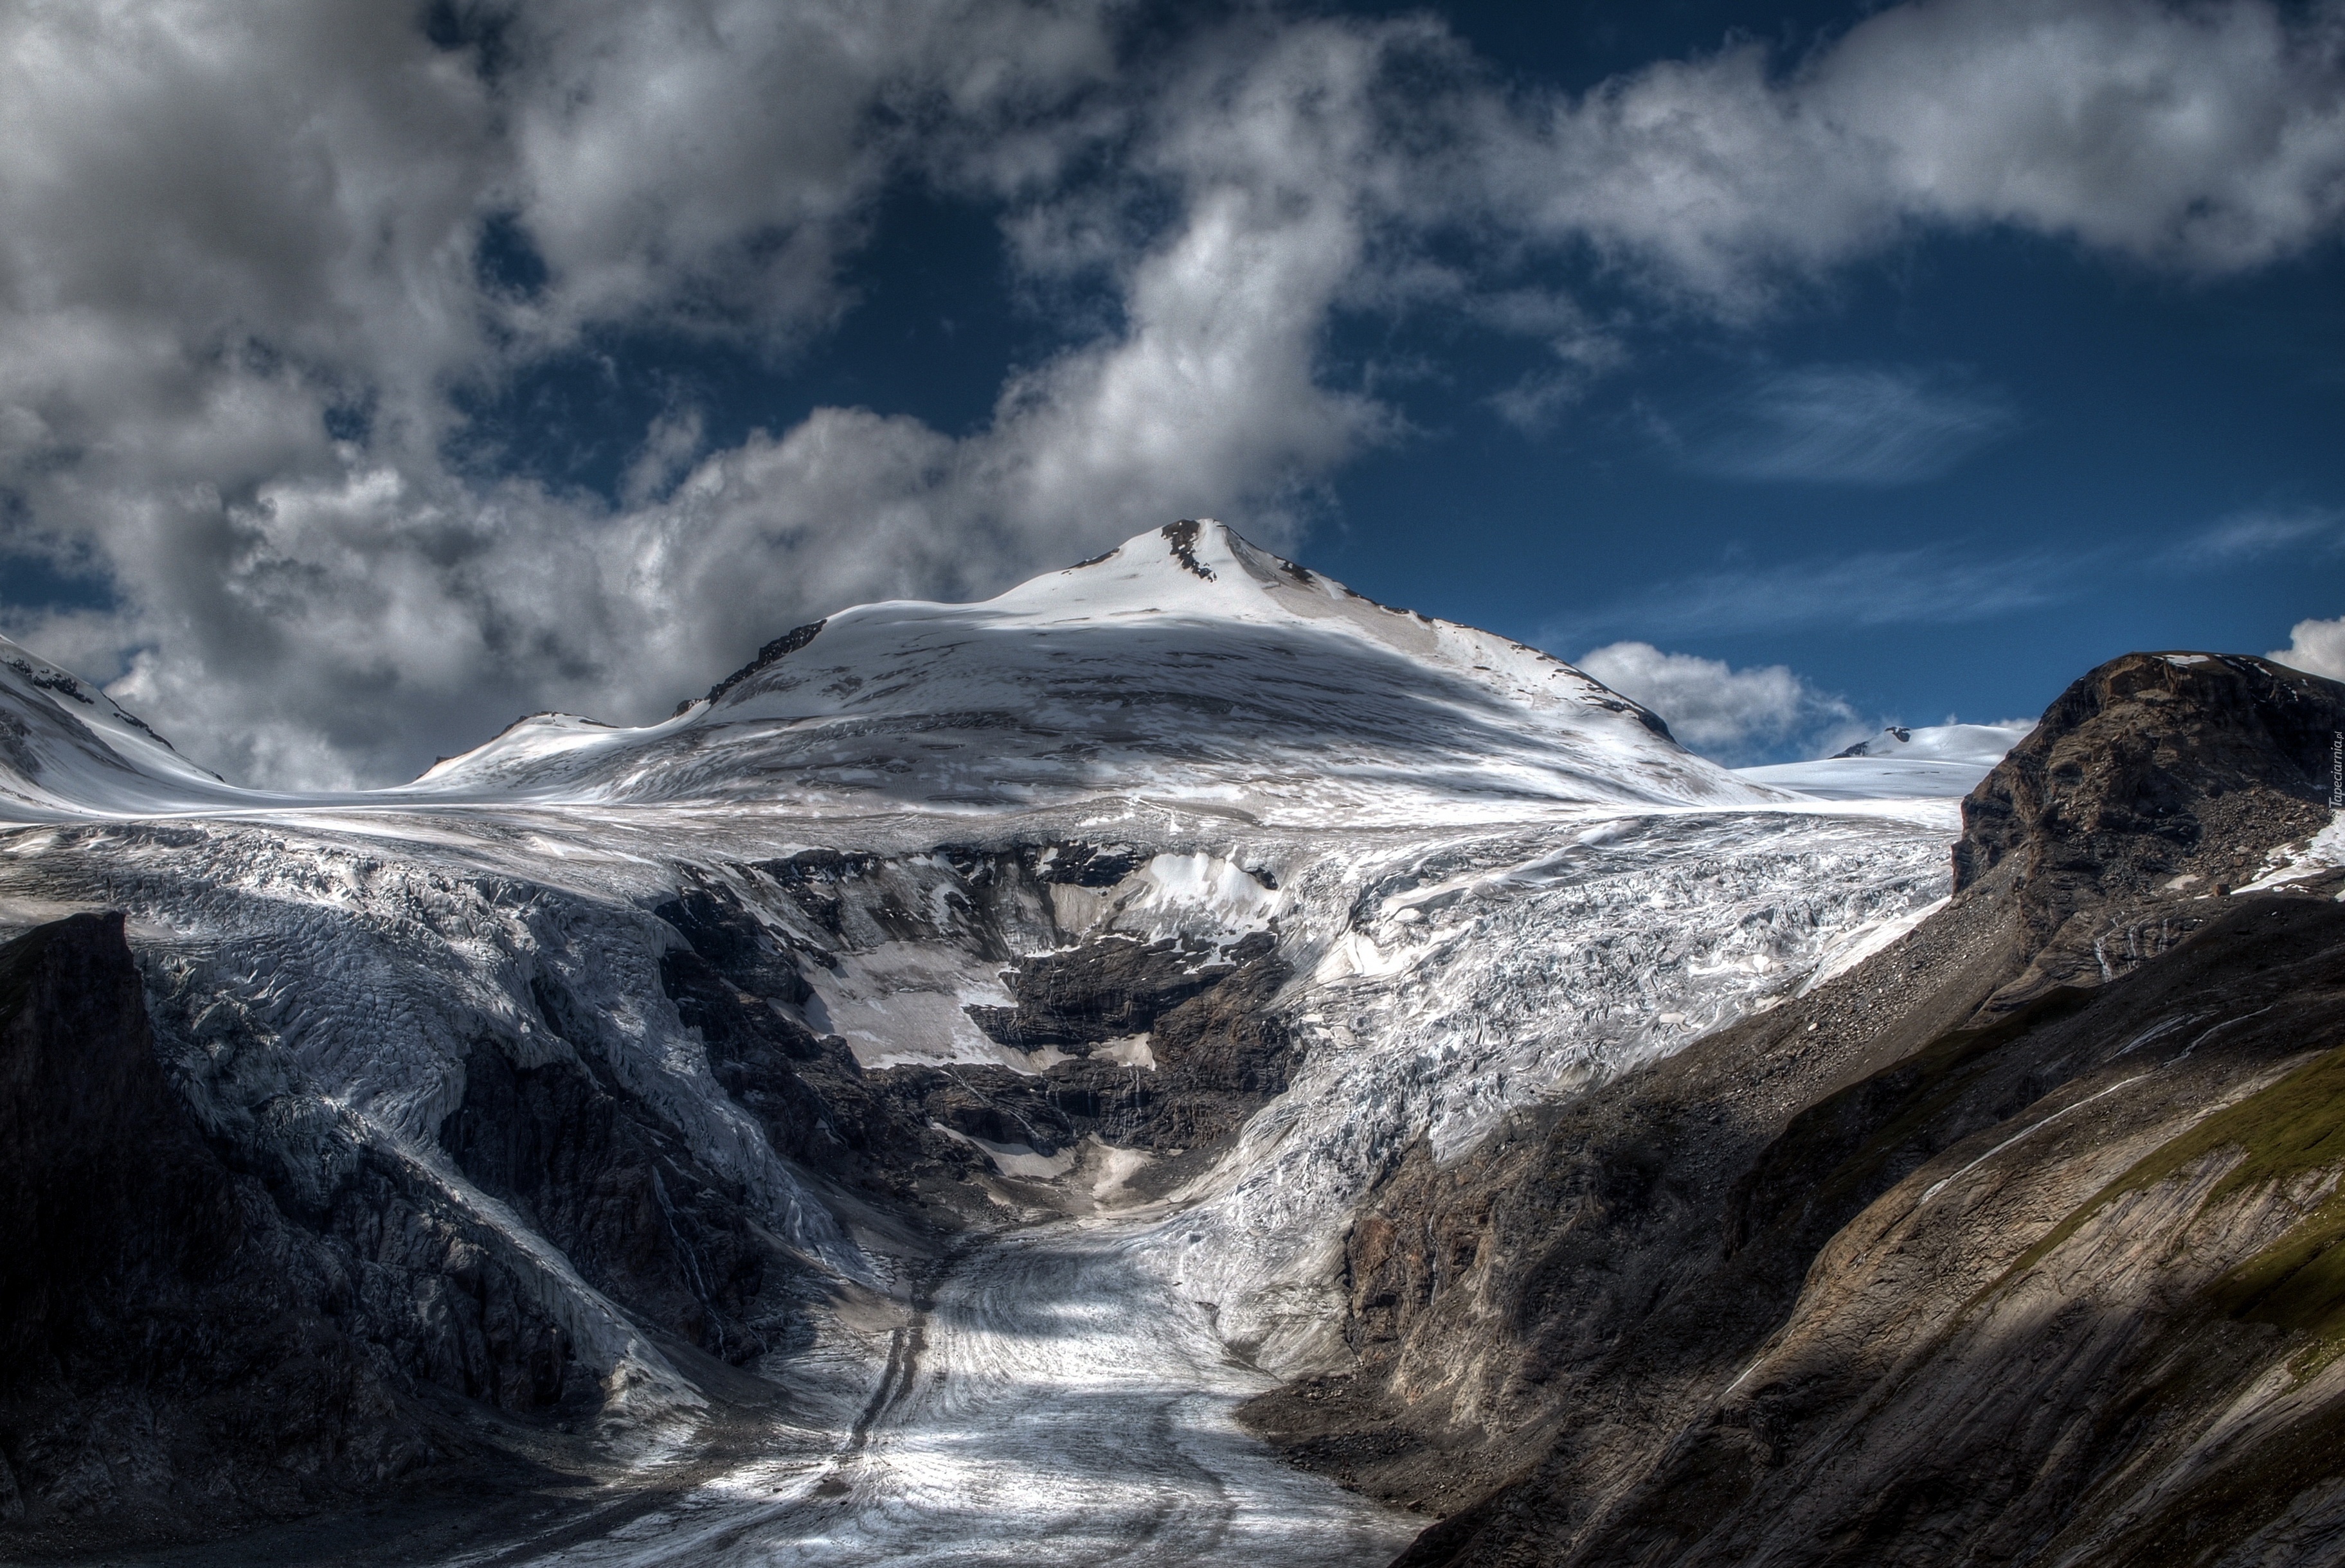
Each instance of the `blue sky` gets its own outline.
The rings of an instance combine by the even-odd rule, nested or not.
[[[787,626],[868,597],[981,595],[1175,515],[1207,512],[1372,594],[1538,643],[1656,703],[1693,744],[1734,763],[1800,755],[1880,724],[2030,715],[2092,663],[2140,646],[2274,651],[2345,673],[2345,7],[2096,0],[1917,0],[1903,5],[1142,5],[1080,0],[510,8],[169,3],[15,14],[0,25],[0,95],[19,106],[0,179],[0,631],[99,678],[206,762],[254,783],[391,783],[534,707],[653,718]]]

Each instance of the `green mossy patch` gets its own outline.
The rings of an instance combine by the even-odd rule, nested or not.
[[[2004,1047],[2079,1011],[2093,996],[2087,989],[2058,986],[1993,1025],[1945,1032],[1915,1052],[1799,1114],[1762,1155],[1748,1184],[1752,1199],[1761,1200],[1770,1190],[1798,1195],[1798,1212],[1823,1216],[1835,1229],[1894,1182],[1900,1154],[1940,1152],[1926,1141],[1932,1127],[1993,1070]],[[1778,1213],[1767,1221],[1780,1224],[1785,1217]],[[1827,1172],[1820,1182],[1812,1173]]]
[[[2329,1050],[2268,1087],[2212,1115],[2156,1149],[2070,1214],[2028,1249],[1973,1305],[2039,1261],[2116,1199],[2179,1178],[2189,1168],[2218,1151],[2234,1148],[2243,1155],[2208,1196],[2208,1202],[2289,1182],[2309,1174],[2345,1168],[2345,1047]],[[2234,1267],[2209,1288],[2209,1303],[2232,1319],[2274,1323],[2312,1336],[2321,1349],[2300,1371],[2345,1352],[2345,1190],[2330,1197],[2265,1249]]]

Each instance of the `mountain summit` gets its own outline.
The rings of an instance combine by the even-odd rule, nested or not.
[[[1490,803],[1737,804],[1776,798],[1679,747],[1660,719],[1573,667],[1504,637],[1374,602],[1205,519],[1176,522],[978,604],[887,602],[844,611],[769,643],[759,658],[661,724],[625,730],[564,714],[533,715],[408,786],[434,793],[603,801],[749,800],[926,808],[1022,806],[1102,793],[1234,808],[1263,820],[1315,820],[1330,810],[1386,820],[1476,811]]]

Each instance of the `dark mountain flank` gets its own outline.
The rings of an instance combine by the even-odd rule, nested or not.
[[[188,1528],[259,1512],[296,1512],[437,1458],[433,1434],[394,1398],[363,1349],[322,1310],[334,1290],[312,1237],[297,1236],[257,1184],[240,1180],[206,1140],[159,1067],[121,920],[83,915],[38,928],[0,949],[0,1512],[36,1540],[139,1531],[175,1517]]]
[[[2134,654],[2086,675],[1964,803],[1954,897],[1911,934],[1845,975],[1572,1101],[1518,1115],[1478,1149],[1444,1168],[1420,1146],[1376,1190],[1346,1239],[1347,1330],[1357,1369],[1257,1399],[1247,1420],[1296,1459],[1374,1494],[1442,1516],[1398,1562],[1408,1565],[2320,1563],[2345,1561],[2345,875],[2332,871],[2236,894],[2328,822],[2332,736],[2345,729],[2345,688],[2249,658]]]

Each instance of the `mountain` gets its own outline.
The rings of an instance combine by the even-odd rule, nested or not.
[[[1746,780],[1826,799],[1960,797],[1970,793],[2007,753],[2029,734],[2031,726],[2021,724],[1981,725],[1954,724],[1925,727],[1893,726],[1827,759],[1740,769],[1738,774]]]
[[[1485,816],[1522,804],[1751,804],[1779,797],[1737,781],[1676,746],[1660,720],[1567,664],[1491,633],[1372,602],[1326,578],[1254,547],[1215,521],[1187,521],[1140,535],[1104,555],[973,605],[891,602],[849,609],[787,634],[662,725],[623,730],[567,714],[536,714],[419,779],[417,793],[566,802],[786,800],[806,810],[1034,806],[1104,794],[1215,806],[1265,822],[1416,821],[1426,812]]]
[[[168,801],[230,801],[235,795],[217,776],[180,756],[160,735],[92,685],[0,637],[0,821],[31,819],[74,812],[150,810]]]
[[[2329,1442],[2345,1411],[2335,1347],[2345,1292],[2329,1262],[2345,1148],[2334,1079],[2345,999],[2345,857],[2330,851],[2331,744],[2345,723],[2345,687],[2249,658],[2160,653],[2124,657],[2079,680],[1965,801],[1954,897],[1896,942],[1805,995],[1563,1104],[1525,1111],[1462,1161],[1415,1157],[1367,1198],[1345,1243],[1354,1368],[1264,1398],[1250,1418],[1299,1455],[1375,1492],[1451,1514],[1401,1559],[1407,1563],[2332,1563],[2345,1552],[2344,1486]]]
[[[1545,1559],[1568,1518],[1618,1556],[1656,1538],[1597,1518],[1650,1477],[1650,1517],[1708,1541],[1693,1423],[1806,1300],[1810,1264],[1921,1162],[1958,1154],[2093,1067],[2151,1027],[2239,1022],[2187,1060],[2176,1118],[2259,1094],[2318,986],[2319,923],[2214,940],[2228,913],[2320,905],[2336,858],[2318,794],[2336,689],[2252,661],[2140,655],[2083,681],[1960,804],[1927,789],[1836,800],[1732,775],[1680,749],[1659,719],[1532,650],[1369,602],[1205,522],[1176,524],[980,605],[866,605],[787,634],[665,723],[631,730],[542,714],[399,789],[291,796],[210,781],[74,678],[32,661],[0,690],[10,791],[0,815],[0,1037],[12,1136],[0,1517],[8,1556],[104,1557],[148,1549],[253,1563],[624,1562],[1048,1563]],[[1893,1275],[1848,1322],[1866,1336],[1951,1288]],[[1983,1259],[2042,1239],[2015,1219],[1966,1242]],[[1940,1191],[1967,1193],[2013,1163],[1988,1158]],[[1842,1421],[1832,1391],[1797,1420]]]

